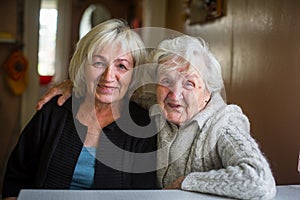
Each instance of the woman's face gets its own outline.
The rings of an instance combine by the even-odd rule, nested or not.
[[[177,125],[181,125],[188,121],[201,111],[206,105],[210,97],[210,94],[206,88],[202,78],[201,78],[199,73],[194,69],[190,69],[187,73],[186,66],[173,70],[169,70],[162,72],[158,75],[157,98],[158,103],[162,109],[163,113],[167,120],[176,124]],[[172,63],[164,63],[166,66],[171,65],[175,65]]]
[[[95,98],[96,103],[102,103],[106,104],[117,103],[124,97],[127,91],[131,81],[133,70],[133,59],[131,53],[123,50],[115,46],[107,45],[102,51],[93,53],[92,63],[86,66],[86,79],[87,93],[90,97]]]

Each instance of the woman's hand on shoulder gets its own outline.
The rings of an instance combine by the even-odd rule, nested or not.
[[[70,98],[70,97],[72,93],[73,84],[71,80],[65,80],[60,83],[48,89],[48,90],[45,94],[41,96],[36,106],[36,109],[39,110],[48,102],[54,97],[58,95],[62,95],[58,98],[57,104],[60,106],[63,105],[68,98]]]

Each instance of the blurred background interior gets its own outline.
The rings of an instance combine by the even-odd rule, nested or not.
[[[300,184],[300,173],[297,169],[298,157],[300,149],[300,38],[300,1],[296,0],[9,0],[0,0],[0,152],[0,188],[2,188],[2,180],[6,161],[22,129],[35,112],[35,106],[39,98],[50,86],[67,78],[67,66],[77,41],[94,25],[110,18],[122,18],[127,20],[132,28],[151,27],[162,27],[194,36],[200,36],[207,40],[212,50],[222,65],[228,102],[240,105],[248,116],[252,127],[252,135],[257,141],[271,165],[277,184]],[[13,63],[19,59],[21,64],[14,68]]]

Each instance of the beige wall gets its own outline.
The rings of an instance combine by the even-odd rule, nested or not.
[[[223,67],[223,73],[226,84],[228,102],[239,104],[250,119],[252,127],[252,135],[257,140],[269,161],[278,184],[287,184],[300,183],[300,176],[297,170],[298,154],[300,147],[300,45],[299,37],[300,33],[300,1],[290,0],[227,0],[225,16],[213,22],[202,25],[185,26],[185,31],[191,35],[204,37],[209,43],[212,50],[217,56]],[[171,20],[181,12],[175,8],[168,11],[167,20],[168,28],[181,29],[182,27]],[[183,1],[176,1],[181,6],[172,6],[180,9]],[[169,0],[172,4],[176,2]]]

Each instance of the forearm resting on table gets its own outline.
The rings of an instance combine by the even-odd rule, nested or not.
[[[180,177],[172,183],[169,185],[163,188],[164,189],[181,189],[181,185],[183,181],[185,178],[185,176],[182,176]]]
[[[63,105],[66,100],[71,96],[73,84],[71,80],[64,80],[64,81],[48,89],[48,90],[45,94],[41,96],[36,106],[36,109],[39,110],[43,107],[43,105],[50,101],[52,98],[58,95],[61,95],[58,100],[58,105]]]

